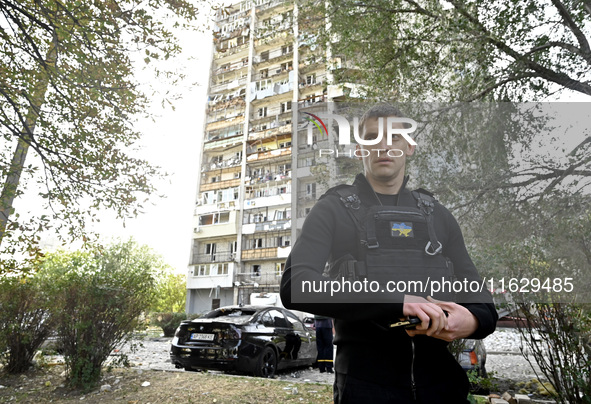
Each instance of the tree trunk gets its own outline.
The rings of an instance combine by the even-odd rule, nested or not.
[[[54,32],[54,37],[46,56],[45,66],[40,66],[39,80],[33,90],[33,94],[29,99],[30,104],[21,133],[11,163],[0,197],[0,245],[7,230],[9,217],[13,212],[13,203],[16,196],[29,147],[33,139],[34,130],[41,108],[45,101],[45,97],[49,84],[51,71],[55,66],[57,58],[57,37]]]

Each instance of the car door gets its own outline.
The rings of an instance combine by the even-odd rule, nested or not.
[[[291,324],[286,318],[283,312],[278,309],[270,309],[268,313],[274,321],[274,333],[273,342],[277,348],[278,352],[279,367],[282,368],[293,366],[293,363],[297,356],[299,349],[298,341],[294,334]]]
[[[315,360],[317,353],[316,349],[315,338],[305,326],[297,317],[296,315],[286,310],[285,314],[286,318],[290,324],[294,336],[298,338],[299,342],[299,351],[296,358],[299,363],[304,364],[309,363],[309,359]]]

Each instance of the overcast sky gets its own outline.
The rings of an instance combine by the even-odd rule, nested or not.
[[[141,144],[143,157],[170,174],[166,180],[157,183],[157,193],[166,195],[164,199],[153,198],[153,205],[147,207],[145,213],[134,219],[127,220],[125,229],[121,222],[110,219],[103,220],[98,230],[106,238],[114,237],[133,238],[140,243],[148,245],[164,257],[165,261],[179,272],[185,272],[189,261],[193,224],[193,210],[200,171],[198,167],[200,142],[203,132],[203,123],[207,98],[207,83],[211,58],[211,37],[209,33],[183,32],[179,35],[183,49],[183,53],[170,62],[183,69],[187,77],[175,90],[182,93],[183,99],[175,101],[175,111],[168,107],[163,109],[160,102],[161,98],[155,97],[152,110],[157,116],[154,122],[147,120],[140,121],[136,129],[143,133]]]

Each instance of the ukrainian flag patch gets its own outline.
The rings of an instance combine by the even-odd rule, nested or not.
[[[391,237],[414,237],[413,228],[413,222],[391,222]]]

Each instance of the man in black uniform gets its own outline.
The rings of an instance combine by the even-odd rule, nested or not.
[[[393,135],[391,144],[387,145],[386,136],[377,144],[370,146],[358,146],[358,155],[363,157],[364,174],[356,176],[351,197],[344,197],[339,187],[329,190],[316,204],[307,217],[302,230],[287,261],[281,285],[281,297],[285,307],[334,318],[336,335],[334,342],[337,347],[334,392],[335,404],[356,403],[467,403],[469,384],[465,373],[447,349],[448,342],[460,338],[482,339],[494,331],[498,317],[489,292],[485,290],[473,296],[464,295],[454,302],[434,300],[429,296],[419,296],[415,294],[394,293],[388,301],[364,303],[349,299],[350,303],[333,303],[327,290],[318,292],[313,301],[298,301],[292,291],[305,281],[324,282],[328,279],[323,275],[326,263],[332,263],[352,252],[359,251],[360,232],[350,208],[360,210],[391,206],[417,207],[416,199],[405,186],[408,179],[405,175],[406,156],[411,156],[415,149],[401,136]],[[482,282],[467,252],[459,225],[447,209],[435,201],[432,208],[430,236],[436,237],[440,251],[430,251],[428,255],[440,253],[453,263],[454,278],[471,282]],[[368,110],[359,123],[361,137],[365,140],[376,139],[380,134],[379,118],[400,117],[400,112],[391,106],[381,105]],[[409,317],[418,317],[421,323],[413,330],[388,327],[390,323]],[[386,268],[393,280],[397,277],[396,268]],[[401,256],[400,261],[407,261],[409,257]]]

